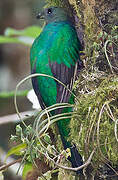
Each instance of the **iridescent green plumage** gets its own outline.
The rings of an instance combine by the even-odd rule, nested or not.
[[[72,87],[75,77],[77,68],[81,68],[81,62],[79,56],[79,52],[81,49],[81,45],[79,40],[75,29],[71,22],[69,17],[66,11],[65,12],[62,8],[52,7],[44,10],[39,16],[44,18],[46,20],[46,24],[41,34],[37,37],[32,46],[31,51],[30,60],[31,58],[31,69],[32,73],[37,73],[46,74],[54,77],[61,81],[64,84],[72,91]],[[74,99],[67,89],[62,85],[53,79],[52,78],[44,77],[40,76],[32,79],[33,86],[42,108],[50,106],[57,103],[66,103],[64,102],[74,103]],[[71,143],[67,139],[69,136],[70,131],[69,126],[70,118],[65,120],[61,120],[57,123],[64,147],[64,148],[71,147]],[[70,159],[73,167],[76,167],[82,164],[82,160],[80,155],[80,162],[75,162],[77,154],[77,161],[79,156],[78,152],[75,152],[76,148],[74,147],[70,150],[74,152],[74,153]],[[63,112],[69,112],[73,109],[65,109],[53,112],[57,114]],[[72,159],[75,158],[75,160]]]

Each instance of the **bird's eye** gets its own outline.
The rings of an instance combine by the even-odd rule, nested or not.
[[[52,12],[52,9],[50,7],[47,12],[49,14],[53,13]]]

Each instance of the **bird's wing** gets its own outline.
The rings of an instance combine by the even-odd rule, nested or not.
[[[70,92],[67,89],[67,88],[71,90],[72,90],[73,82],[74,82],[77,70],[78,67],[79,69],[81,65],[81,61],[79,57],[80,46],[81,46],[77,36],[76,32],[74,28],[67,24],[66,23],[63,27],[62,26],[56,34],[55,32],[55,37],[53,38],[53,42],[49,48],[48,51],[47,55],[49,60],[49,64],[52,72],[55,78],[56,78],[68,87],[66,88],[61,84],[57,82],[56,81],[57,89],[57,97],[56,101],[59,102],[68,102],[70,96]]]
[[[81,44],[77,36],[77,34],[75,28],[69,24],[67,24],[65,23],[58,27],[57,32],[55,29],[55,31],[49,39],[48,44],[48,52],[47,50],[48,56],[51,62],[55,62],[55,60],[58,64],[63,63],[68,67],[70,68],[71,65],[75,65],[75,61],[76,63],[79,59],[79,52],[81,49]]]
[[[58,28],[54,26],[55,29],[52,32],[52,27],[46,26],[43,31],[37,39],[35,40],[31,49],[30,57],[32,73],[39,73],[46,74],[48,75],[53,76],[59,80],[64,84],[71,90],[72,90],[73,81],[74,77],[76,64],[80,67],[81,62],[79,59],[80,41],[79,43],[75,29],[73,28],[68,24],[64,24],[58,27]],[[69,91],[62,85],[53,79],[40,76],[42,77],[39,77],[33,78],[33,86],[36,93],[38,97],[39,101],[42,106],[43,109],[45,103],[45,106],[49,106],[54,104],[58,102],[68,102],[70,95]]]

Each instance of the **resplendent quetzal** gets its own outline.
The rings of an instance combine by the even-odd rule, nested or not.
[[[32,74],[35,73],[47,74],[56,78],[68,87],[68,89],[72,90],[72,86],[77,72],[82,67],[82,63],[79,56],[79,52],[82,48],[81,44],[78,38],[77,34],[70,17],[67,12],[63,8],[55,7],[51,7],[43,10],[37,17],[37,18],[46,20],[46,24],[43,29],[40,35],[36,39],[33,44],[31,48],[30,58],[31,64],[31,70]],[[32,77],[32,82],[34,90],[37,96],[42,109],[45,109],[45,107],[48,107],[57,103],[69,103],[74,104],[74,99],[72,95],[63,85],[51,78],[47,77],[38,76],[33,78]],[[83,163],[82,158],[77,149],[76,146],[71,144],[67,139],[71,130],[69,127],[70,119],[58,120],[57,124],[64,148],[70,148],[71,152],[71,157],[68,158],[71,163],[72,163],[72,167],[80,167]],[[55,111],[55,114],[60,114],[58,113],[71,111],[73,110],[69,108],[67,109]],[[81,170],[76,173],[82,172]]]

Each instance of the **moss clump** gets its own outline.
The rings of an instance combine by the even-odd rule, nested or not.
[[[118,160],[117,151],[118,153],[117,131],[115,128],[117,124],[118,112],[118,78],[117,76],[111,76],[105,77],[107,76],[100,76],[102,77],[97,79],[100,83],[98,87],[97,87],[92,90],[91,87],[91,83],[95,84],[95,79],[90,78],[87,83],[83,84],[83,89],[80,91],[85,93],[79,93],[79,102],[77,102],[76,107],[77,116],[73,117],[73,118],[70,125],[72,130],[71,138],[72,138],[74,143],[78,144],[80,151],[84,156],[86,161],[94,148],[96,149],[96,152],[92,161],[94,167],[99,166],[104,162],[106,163],[111,162],[112,162],[117,165]],[[84,92],[87,87],[88,91],[89,92]],[[90,90],[89,88],[90,85]]]
[[[46,0],[48,6],[54,6],[61,7],[65,7],[67,9],[69,5],[69,4],[68,0],[62,1],[64,0]]]

